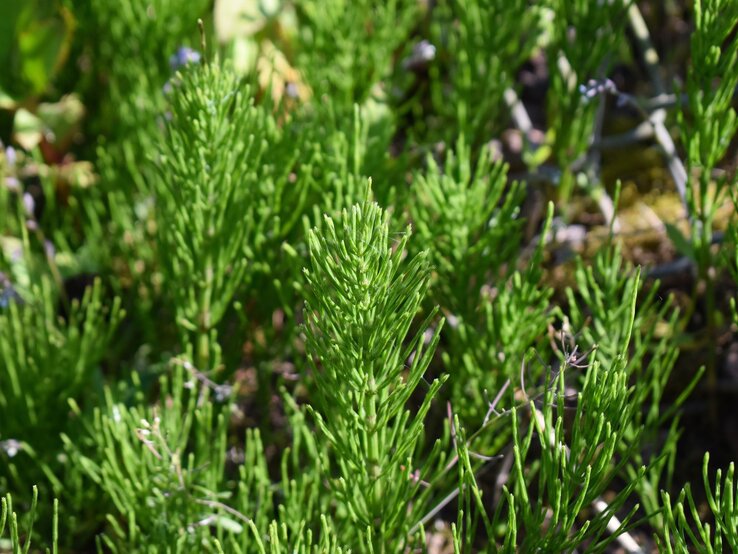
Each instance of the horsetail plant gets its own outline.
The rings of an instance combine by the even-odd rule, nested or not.
[[[26,553],[30,551],[33,534],[33,526],[37,516],[38,498],[38,489],[34,485],[28,516],[30,522],[27,530],[21,533],[18,515],[14,510],[12,496],[9,492],[0,499],[0,550],[11,552],[15,554]],[[51,549],[47,548],[45,552],[58,553],[58,525],[59,507],[58,500],[54,499],[53,505]],[[7,525],[9,532],[9,538],[3,538]],[[21,537],[25,536],[25,542]]]
[[[663,541],[659,542],[660,551],[670,554],[677,552],[697,552],[701,554],[716,554],[728,550],[734,552],[738,550],[738,507],[736,501],[738,490],[736,484],[734,463],[730,463],[726,473],[718,468],[712,485],[710,481],[709,470],[709,453],[705,453],[703,464],[703,477],[708,506],[714,521],[712,526],[708,523],[694,499],[690,486],[686,485],[673,504],[668,493],[662,492],[665,522]]]
[[[633,412],[632,419],[619,448],[630,459],[623,469],[627,479],[636,483],[636,490],[647,513],[653,514],[654,520],[660,520],[660,488],[663,479],[670,484],[676,450],[678,419],[675,415],[702,375],[702,370],[697,371],[685,388],[666,410],[662,405],[669,379],[676,364],[678,353],[671,330],[677,326],[680,311],[674,308],[671,298],[663,299],[657,297],[657,283],[647,286],[639,277],[639,272],[622,264],[621,247],[610,240],[594,257],[591,265],[586,266],[578,259],[574,277],[577,286],[567,288],[569,311],[563,326],[558,354],[562,363],[581,366],[596,360],[605,367],[611,366],[621,357],[623,340],[630,335],[629,355],[624,369],[630,381],[638,383],[633,392],[633,402],[642,408]],[[636,309],[632,314],[629,300],[635,294],[640,298]],[[636,478],[645,464],[648,468],[642,480]]]
[[[553,0],[547,4],[551,7],[551,33],[547,46],[549,71],[551,76],[551,89],[547,96],[547,111],[551,136],[550,141],[554,158],[562,172],[557,197],[564,201],[568,200],[576,183],[577,164],[581,166],[580,156],[584,154],[590,143],[595,119],[596,103],[591,102],[586,94],[577,94],[578,87],[594,78],[599,78],[605,74],[612,63],[611,54],[617,50],[622,38],[628,0],[617,0],[605,2],[591,2],[587,0]]]
[[[502,491],[495,506],[484,498],[473,476],[483,462],[472,460],[463,429],[459,433],[456,444],[459,452],[461,477],[466,486],[463,493],[466,512],[476,514],[458,522],[457,537],[465,537],[465,544],[472,540],[475,517],[481,521],[489,537],[497,537],[497,542],[491,546],[491,551],[514,552],[571,552],[586,541],[594,551],[600,551],[625,532],[628,523],[636,513],[637,506],[630,508],[622,522],[616,518],[647,469],[641,466],[631,481],[608,498],[607,503],[602,499],[621,469],[633,455],[634,447],[618,453],[618,447],[632,431],[634,417],[640,408],[637,397],[628,383],[627,358],[637,293],[633,290],[628,300],[630,325],[622,339],[617,357],[608,367],[595,360],[582,364],[567,362],[557,369],[545,368],[541,392],[534,395],[525,378],[527,363],[540,363],[532,352],[523,360],[517,396],[521,399],[507,411],[493,416],[509,423],[512,439],[510,472],[499,485]],[[582,383],[574,395],[571,391],[573,373],[582,372]]]
[[[67,454],[107,496],[111,503],[106,520],[108,529],[100,539],[110,551],[117,552],[135,546],[164,545],[173,552],[184,552],[199,542],[212,539],[208,526],[215,525],[221,540],[224,532],[241,532],[248,518],[236,515],[221,500],[228,492],[225,487],[226,439],[226,421],[224,412],[210,397],[210,387],[199,380],[194,368],[186,360],[173,364],[172,374],[160,379],[161,401],[157,406],[147,406],[140,397],[138,405],[130,406],[115,401],[111,391],[105,391],[105,405],[94,410],[85,440],[76,442],[63,434]],[[72,403],[72,409],[81,415],[80,408]],[[134,376],[134,385],[141,385]]]
[[[89,96],[99,96],[101,83],[105,84],[104,93],[98,101],[100,110],[105,116],[96,119],[90,131],[98,138],[96,168],[101,184],[90,192],[100,200],[92,215],[95,225],[114,238],[96,250],[96,261],[102,265],[129,266],[111,283],[122,296],[132,287],[148,300],[135,303],[130,312],[149,335],[153,335],[145,313],[151,310],[152,297],[161,284],[156,250],[152,246],[155,237],[150,182],[156,175],[155,168],[145,162],[161,145],[161,126],[166,105],[165,90],[173,72],[178,68],[171,65],[170,56],[183,44],[187,44],[196,32],[195,20],[206,10],[207,1],[196,0],[183,6],[180,0],[133,0],[117,6],[104,1],[92,0],[79,9],[79,25],[87,40],[86,48],[95,67],[92,77],[81,81],[81,88]]]
[[[316,97],[330,96],[333,104],[344,113],[349,113],[355,103],[361,105],[376,92],[375,87],[391,70],[391,53],[406,40],[418,18],[420,9],[418,3],[411,0],[391,0],[379,3],[368,0],[323,2],[314,0],[300,0],[295,3],[295,10],[299,23],[297,64]]]
[[[542,283],[543,241],[535,249],[527,269],[514,271],[505,279],[481,291],[477,310],[472,316],[459,320],[453,331],[448,333],[449,345],[443,355],[444,363],[448,369],[455,368],[456,377],[450,383],[452,404],[462,423],[468,427],[474,448],[488,455],[497,455],[499,447],[505,444],[506,430],[498,430],[499,419],[491,416],[510,407],[510,385],[519,381],[520,364],[532,347],[541,352],[545,337],[557,311],[548,304],[553,291]],[[550,205],[542,236],[548,234],[553,211]],[[540,377],[541,368],[531,368],[528,375],[536,380]]]
[[[50,278],[43,276],[29,284],[27,294],[12,301],[0,311],[0,455],[0,486],[5,487],[10,481],[13,491],[44,482],[49,482],[57,495],[64,488],[58,477],[62,474],[60,433],[73,423],[67,407],[67,399],[79,399],[96,376],[99,364],[123,315],[119,300],[105,298],[102,284],[98,280],[87,290],[81,300],[72,300],[65,318],[58,313],[58,299]]]
[[[377,205],[366,201],[343,212],[339,221],[326,217],[322,234],[311,232],[309,238],[311,269],[306,271],[307,289],[305,336],[314,373],[315,394],[311,412],[334,452],[338,473],[330,485],[343,508],[337,515],[360,552],[395,552],[414,542],[408,533],[427,505],[429,492],[421,483],[432,479],[427,473],[430,465],[423,465],[417,450],[422,443],[424,419],[445,377],[433,380],[413,415],[407,407],[411,397],[422,381],[438,341],[442,321],[431,327],[436,311],[432,311],[416,332],[409,335],[412,322],[419,309],[430,278],[427,256],[422,253],[403,264],[409,229],[394,246],[390,241],[388,217]],[[437,454],[440,443],[433,450]]]
[[[487,148],[481,150],[477,159],[473,158],[471,149],[462,134],[441,165],[429,155],[426,168],[414,174],[414,184],[417,200],[409,206],[410,217],[415,226],[418,245],[430,245],[429,254],[434,268],[432,294],[432,300],[456,318],[468,319],[472,317],[478,303],[480,292],[490,281],[499,279],[508,263],[513,262],[522,241],[522,221],[519,217],[523,189],[519,183],[507,184],[507,165],[493,161]]]
[[[715,274],[716,258],[712,251],[714,226],[717,211],[726,200],[736,181],[735,175],[714,172],[725,155],[738,130],[738,117],[733,106],[734,93],[738,84],[738,40],[734,32],[734,22],[738,16],[738,3],[724,0],[696,0],[694,6],[695,29],[691,36],[691,56],[695,62],[690,65],[687,73],[686,88],[688,103],[678,114],[682,141],[686,149],[687,180],[686,203],[691,226],[691,252],[700,282],[705,288],[705,315],[709,338],[717,336]],[[713,343],[708,350],[707,376],[709,389],[714,393],[717,380],[716,355],[717,345]]]
[[[514,73],[534,51],[542,25],[543,8],[521,0],[443,0],[433,9],[429,41],[438,51],[429,68],[431,101],[434,113],[430,120],[430,139],[442,139],[448,143],[452,142],[454,136],[464,135],[471,146],[475,148],[485,141],[485,137],[494,136],[500,131],[503,118],[505,91],[514,87]]]
[[[194,345],[195,364],[202,372],[217,367],[219,358],[216,328],[238,289],[254,270],[255,253],[263,239],[269,212],[259,172],[264,160],[269,116],[256,106],[234,73],[215,62],[186,66],[172,79],[165,137],[160,155],[154,161],[159,173],[151,184],[155,196],[159,250],[163,273],[176,310],[176,321],[186,345]]]
[[[410,216],[417,229],[418,244],[427,246],[434,267],[431,296],[453,323],[445,327],[448,345],[443,354],[444,364],[454,375],[450,382],[450,396],[453,407],[463,424],[476,428],[483,425],[491,401],[510,379],[516,380],[520,362],[528,349],[545,336],[550,318],[548,300],[552,291],[541,285],[543,254],[543,240],[535,248],[526,270],[516,269],[522,244],[522,221],[519,216],[523,190],[519,183],[508,183],[506,166],[500,162],[492,162],[488,149],[482,149],[477,159],[473,159],[471,150],[462,136],[457,141],[455,150],[449,151],[442,167],[429,155],[426,170],[415,174],[417,200],[409,207]],[[541,236],[547,236],[552,213],[548,214]],[[496,435],[488,431],[481,434],[486,438]]]
[[[26,554],[49,545],[50,551],[276,554],[455,552],[605,552],[617,543],[629,554],[648,551],[650,531],[664,552],[738,550],[734,465],[713,476],[704,460],[705,503],[688,487],[673,497],[680,408],[702,374],[691,366],[697,347],[679,357],[679,348],[697,327],[710,336],[704,357],[732,380],[731,334],[721,338],[720,303],[715,300],[717,211],[736,179],[720,170],[738,128],[734,106],[738,75],[735,0],[689,0],[683,27],[693,23],[690,63],[660,66],[637,3],[630,0],[269,0],[125,0],[9,2],[1,11],[0,59],[46,85],[30,97],[13,97],[21,88],[0,77],[0,551]],[[646,138],[661,143],[689,216],[691,242],[665,224],[667,236],[697,265],[697,278],[686,318],[665,297],[686,282],[650,283],[622,259],[642,249],[616,246],[618,226],[597,253],[571,265],[551,232],[554,204],[541,222],[537,183],[553,174],[562,200],[584,196],[575,187],[623,169],[602,150]],[[555,207],[588,231],[583,247],[593,246],[601,220],[584,201]],[[664,105],[676,104],[690,188],[664,118]],[[605,109],[608,93],[649,121],[613,138],[603,134],[630,120],[629,112]],[[633,77],[626,90],[641,95],[645,69],[656,97],[643,99],[618,90],[610,70],[624,65]],[[667,95],[661,81],[672,69],[686,76],[686,96]],[[625,58],[629,41],[641,52],[642,69]],[[221,43],[208,51],[204,35],[213,23]],[[223,14],[239,12],[240,22],[222,34]],[[695,313],[706,281],[706,319]],[[84,185],[69,175],[84,165]],[[46,116],[63,120],[63,133]]]

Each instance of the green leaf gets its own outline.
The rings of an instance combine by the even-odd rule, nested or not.
[[[689,258],[689,259],[694,260],[694,249],[692,244],[681,231],[679,228],[672,224],[665,222],[664,224],[668,236],[678,253]]]
[[[16,142],[27,151],[33,150],[41,141],[43,137],[43,133],[44,125],[40,118],[24,108],[20,108],[15,115],[13,129],[14,137]]]
[[[0,83],[5,90],[14,96],[38,95],[44,92],[54,75],[67,59],[72,37],[73,19],[70,12],[60,6],[58,2],[36,0],[24,3],[16,2],[4,2],[4,7],[0,9],[0,35],[0,61],[4,68]],[[10,28],[3,28],[9,24]]]

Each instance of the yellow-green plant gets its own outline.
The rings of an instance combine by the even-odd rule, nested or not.
[[[318,427],[336,455],[337,474],[329,486],[346,510],[341,513],[359,551],[391,552],[411,544],[411,530],[428,505],[429,491],[421,486],[421,480],[432,480],[432,465],[419,458],[418,446],[422,444],[424,419],[445,377],[432,382],[413,414],[407,406],[430,364],[443,322],[436,324],[427,345],[424,336],[435,315],[434,310],[416,332],[409,332],[429,281],[428,257],[421,253],[406,263],[402,262],[409,231],[394,245],[390,242],[388,217],[378,206],[368,202],[344,211],[339,221],[325,220],[323,233],[310,233],[311,268],[306,272],[308,286],[305,333],[316,386],[312,409]]]

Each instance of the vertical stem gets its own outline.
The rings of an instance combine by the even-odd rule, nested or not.
[[[200,306],[200,315],[198,323],[197,352],[196,350],[196,363],[199,370],[204,372],[210,370],[210,342],[211,320],[211,304],[213,273],[212,262],[207,255],[205,274],[205,284],[201,293]]]
[[[197,349],[197,366],[200,371],[205,372],[209,369],[209,338],[207,330],[203,328],[199,330]]]
[[[377,415],[377,399],[376,382],[373,376],[369,380],[369,386],[367,404],[367,408],[369,463],[369,477],[371,485],[371,496],[369,500],[371,522],[377,532],[376,538],[378,542],[376,546],[381,546],[384,542],[380,534],[377,524],[377,518],[381,518],[381,513],[376,509],[382,506],[383,498],[382,484],[380,478],[381,474],[380,459],[380,448],[377,423],[378,419]]]
[[[559,184],[559,188],[557,197],[564,209],[563,208],[565,219],[566,221],[570,221],[572,215],[569,202],[574,189],[575,177],[572,171],[569,167],[564,167],[561,174]]]

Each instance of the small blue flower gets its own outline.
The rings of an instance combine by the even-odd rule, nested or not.
[[[55,248],[52,242],[48,240],[44,240],[44,250],[47,257],[47,258],[52,259],[56,256],[56,252]]]
[[[13,176],[9,176],[5,178],[5,187],[12,192],[18,193],[21,189],[21,185],[19,180]]]
[[[6,308],[9,304],[12,297],[12,292],[14,292],[12,288],[3,289],[0,293],[0,309]]]
[[[12,146],[8,146],[5,150],[5,157],[8,165],[11,169],[15,166],[17,159],[17,155],[15,150]]]
[[[405,70],[415,70],[420,69],[435,59],[436,53],[436,47],[427,40],[423,40],[413,46],[413,50],[411,55],[403,60],[402,65]]]
[[[171,56],[169,62],[173,72],[191,63],[199,63],[201,59],[201,54],[197,51],[189,47],[183,46],[177,49],[176,53]]]
[[[35,206],[35,201],[33,197],[30,193],[24,193],[22,198],[25,211],[27,216],[32,218],[34,216]]]
[[[0,310],[8,307],[11,301],[18,303],[22,303],[22,299],[10,282],[10,280],[6,277],[4,273],[0,272]]]
[[[9,458],[13,458],[19,451],[23,449],[23,443],[15,439],[10,439],[0,442],[0,449],[6,453]]]
[[[223,385],[218,385],[214,387],[215,397],[216,402],[222,403],[226,401],[231,395],[233,390],[231,386],[226,384],[221,384]]]
[[[597,80],[591,79],[585,84],[581,84],[579,87],[580,94],[584,97],[585,103],[590,101],[600,95],[609,94],[617,95],[619,92],[615,84],[612,80],[605,78],[607,79]]]

